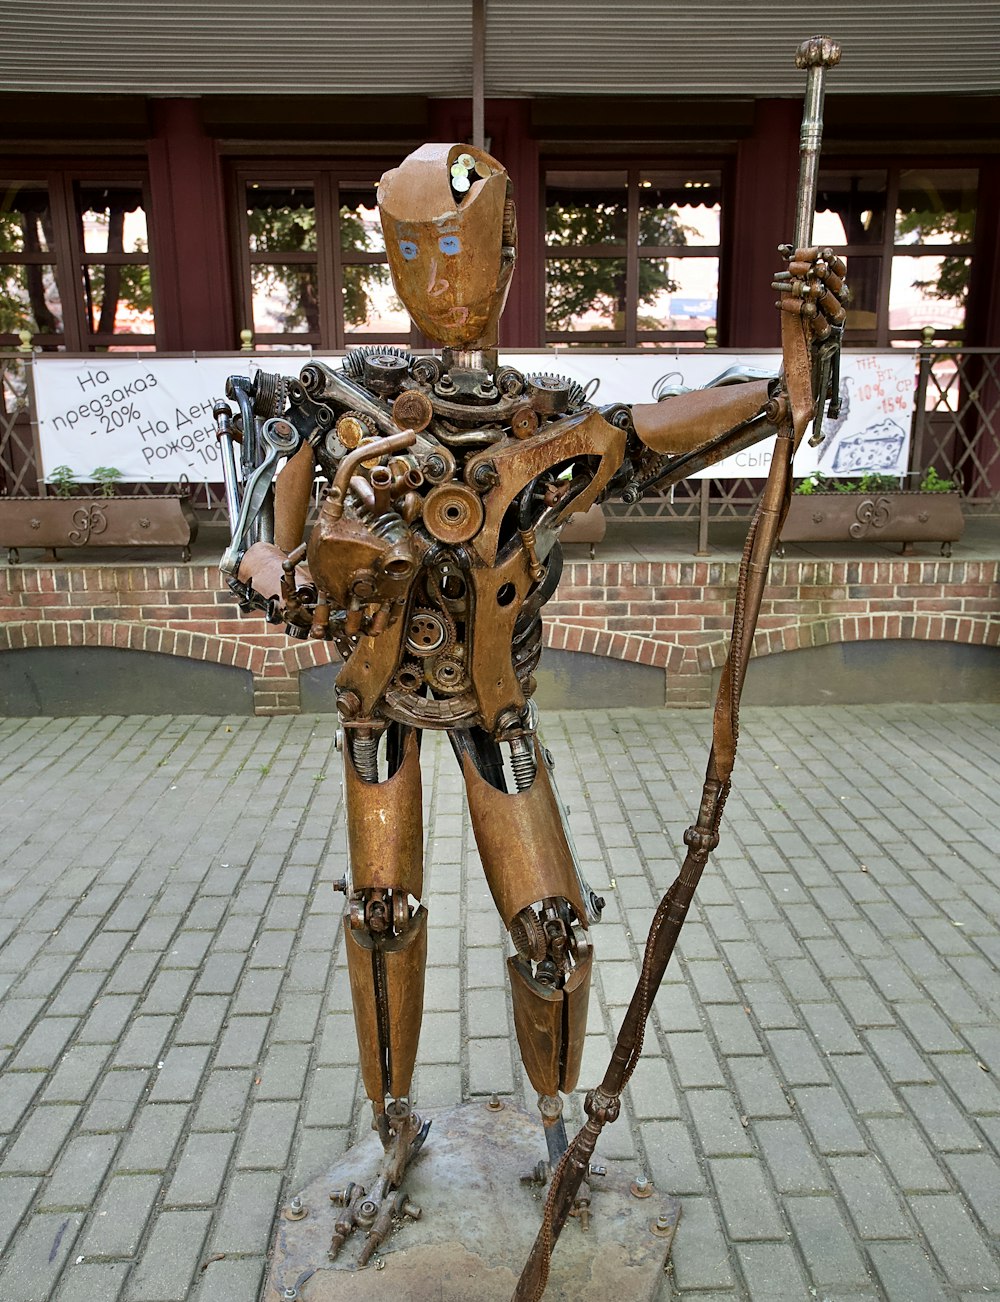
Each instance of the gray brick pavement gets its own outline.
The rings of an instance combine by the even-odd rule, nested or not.
[[[331,882],[344,846],[330,718],[0,720],[0,1296],[6,1301],[254,1302],[262,1284],[269,1234],[282,1199],[337,1158],[369,1124],[355,1060],[347,981]],[[656,1004],[640,1063],[603,1153],[632,1162],[685,1202],[666,1293],[684,1302],[749,1299],[960,1299],[1000,1290],[1000,892],[996,707],[895,707],[749,711],[723,838]],[[708,714],[624,711],[553,715],[544,724],[587,873],[609,902],[595,939],[599,959],[580,1089],[600,1076],[630,994],[652,908],[670,879],[704,765]],[[422,1105],[445,1105],[498,1090],[532,1101],[512,1044],[498,923],[462,812],[462,787],[447,747],[430,737],[425,748],[430,944],[425,1027],[414,1091]]]

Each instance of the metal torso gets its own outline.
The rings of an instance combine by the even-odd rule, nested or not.
[[[345,662],[337,683],[341,716],[347,723],[384,719],[422,728],[481,727],[491,734],[519,717],[535,688],[533,673],[541,651],[541,610],[559,579],[558,530],[573,513],[587,509],[604,494],[625,459],[626,432],[603,418],[576,384],[553,376],[525,376],[512,368],[486,369],[479,354],[445,354],[445,362],[380,348],[353,352],[339,372],[315,362],[304,369],[299,382],[290,384],[286,419],[309,443],[332,485],[307,544],[308,582],[299,583],[298,600],[312,617],[289,631],[335,640]]]

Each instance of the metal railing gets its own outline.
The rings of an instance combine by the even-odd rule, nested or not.
[[[957,483],[967,514],[1000,515],[1000,349],[927,347],[914,350],[915,400],[911,417],[909,484],[915,487],[929,468]],[[24,497],[45,493],[34,416],[34,354],[28,346],[12,352],[0,352],[0,381],[3,397],[0,413],[0,496]],[[684,481],[665,494],[651,496],[633,505],[609,502],[604,509],[610,518],[629,521],[671,520],[699,522],[699,536],[704,541],[709,523],[747,516],[760,493],[759,479]],[[130,491],[141,493],[186,492],[203,522],[221,523],[227,520],[222,483],[182,482],[178,484],[147,483],[130,486]],[[266,366],[267,354],[259,355]]]

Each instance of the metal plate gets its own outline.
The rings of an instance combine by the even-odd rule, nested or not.
[[[309,1214],[298,1222],[280,1218],[265,1300],[271,1302],[293,1286],[300,1302],[464,1302],[474,1295],[478,1302],[508,1302],[540,1225],[545,1189],[521,1181],[545,1153],[540,1119],[510,1105],[493,1112],[483,1100],[435,1114],[429,1138],[404,1181],[409,1197],[423,1208],[421,1219],[401,1223],[366,1270],[355,1269],[363,1238],[350,1239],[334,1263],[326,1255],[338,1209],[330,1203],[329,1192],[358,1180],[370,1189],[383,1150],[373,1134],[300,1193]],[[663,1274],[673,1237],[653,1233],[658,1216],[679,1216],[677,1201],[658,1195],[638,1200],[628,1191],[635,1169],[607,1162],[607,1176],[593,1178],[590,1229],[585,1233],[573,1219],[565,1227],[554,1254],[544,1302],[604,1302],[612,1296],[635,1302],[660,1302],[670,1294]]]

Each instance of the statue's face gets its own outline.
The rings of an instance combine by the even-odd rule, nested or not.
[[[497,323],[505,302],[514,255],[513,242],[504,247],[504,212],[508,183],[506,171],[487,153],[461,144],[424,145],[381,179],[377,194],[390,269],[397,292],[417,326],[433,341],[453,349],[495,345]],[[514,224],[509,214],[507,228],[510,236]]]

